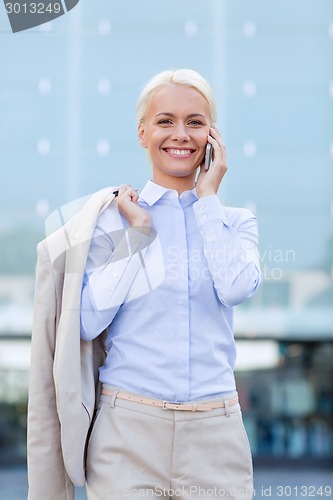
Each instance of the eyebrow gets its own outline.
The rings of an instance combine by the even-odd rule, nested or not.
[[[206,116],[200,113],[192,113],[187,116],[187,118],[198,117],[207,118]],[[161,112],[157,114],[156,117],[161,115],[173,117],[174,115],[173,113],[165,112]]]

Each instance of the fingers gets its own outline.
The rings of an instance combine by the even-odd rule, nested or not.
[[[117,199],[117,204],[122,201],[122,197],[124,202],[124,198],[135,203],[136,202],[138,201],[139,197],[137,188],[133,188],[130,184],[123,184],[119,187],[119,191]]]
[[[140,232],[148,230],[147,228],[151,228],[152,222],[150,215],[138,204],[139,196],[137,188],[133,188],[130,184],[122,184],[119,188],[119,192],[116,198],[116,205],[119,212],[128,222],[131,227],[137,228]]]
[[[129,191],[127,190],[131,189],[131,185],[129,184],[122,184],[119,188],[119,192],[118,197],[120,197],[124,195],[126,191]]]
[[[215,126],[211,128],[209,133],[208,140],[213,146],[214,150],[214,160],[213,160],[215,164],[219,164],[225,168],[227,168],[226,159],[226,147],[222,140],[220,133],[216,125],[213,125]]]

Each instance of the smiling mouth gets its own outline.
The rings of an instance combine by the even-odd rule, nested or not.
[[[181,149],[165,148],[164,151],[173,156],[178,157],[183,157],[191,155],[195,150],[191,149]]]

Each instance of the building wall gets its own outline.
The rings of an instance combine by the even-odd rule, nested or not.
[[[52,22],[24,32],[12,34],[4,8],[0,12],[1,109],[0,132],[0,314],[0,340],[2,344],[0,397],[7,405],[8,390],[17,395],[20,406],[26,397],[28,350],[26,340],[12,340],[11,335],[30,336],[36,242],[45,235],[44,220],[51,212],[66,203],[108,185],[128,182],[141,189],[151,174],[145,153],[138,145],[136,134],[135,105],[142,86],[152,75],[166,68],[190,67],[199,71],[211,82],[217,98],[219,127],[226,145],[229,169],[219,193],[222,203],[233,206],[247,206],[255,212],[259,221],[261,257],[264,281],[258,293],[235,311],[235,329],[240,351],[237,373],[253,449],[258,454],[294,454],[298,442],[299,456],[312,453],[313,448],[299,443],[311,440],[311,415],[316,414],[324,420],[331,411],[332,393],[322,386],[318,377],[320,354],[330,353],[333,328],[333,289],[332,284],[333,246],[332,209],[333,161],[333,5],[330,0],[312,1],[207,0],[119,1],[80,2],[72,11]],[[273,428],[261,419],[265,406],[255,405],[258,396],[255,387],[263,387],[263,394],[276,391],[282,374],[305,380],[313,399],[312,413],[301,416],[303,430],[295,434],[290,430],[297,420],[284,421],[281,412],[272,412]],[[256,342],[257,358],[253,354],[251,366],[241,361],[250,350],[246,341]],[[281,436],[280,442],[267,446],[267,435]],[[15,425],[24,425],[24,410],[20,407]],[[272,352],[271,364],[263,367],[263,357]],[[325,376],[332,377],[332,368],[325,361]],[[11,353],[16,352],[11,370]],[[323,431],[315,422],[318,436]],[[296,445],[282,444],[296,441]]]

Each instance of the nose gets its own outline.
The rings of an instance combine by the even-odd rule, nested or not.
[[[172,135],[172,139],[181,142],[187,141],[190,139],[189,136],[187,128],[186,130],[186,125],[182,123],[177,123],[173,128]]]

